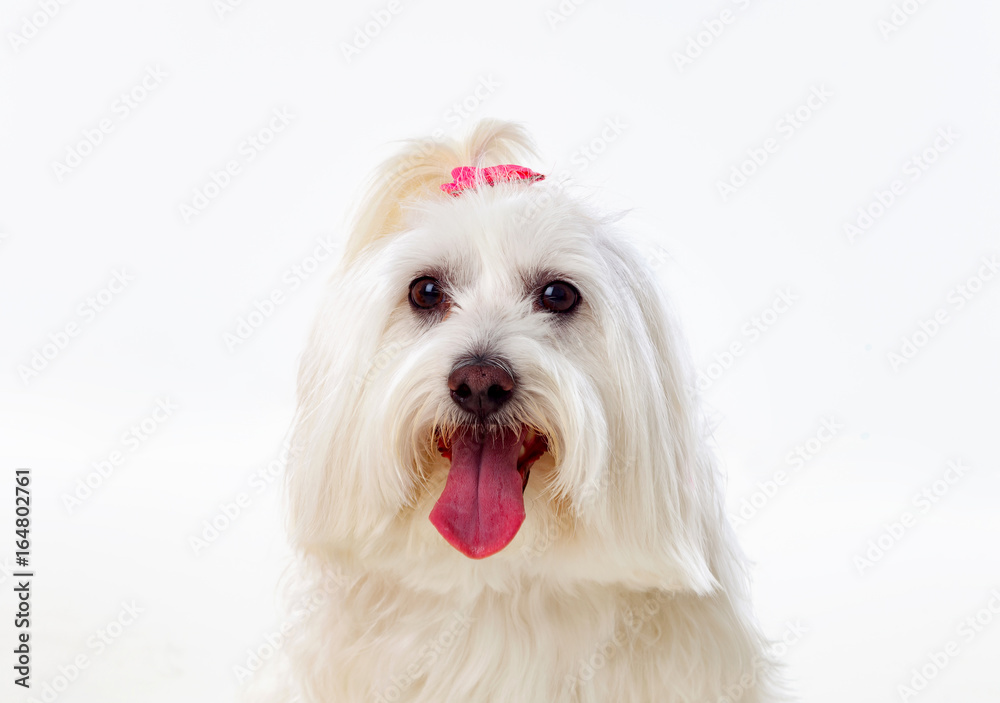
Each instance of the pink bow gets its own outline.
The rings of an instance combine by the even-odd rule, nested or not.
[[[482,168],[470,167],[465,166],[456,168],[451,171],[453,182],[440,185],[441,189],[453,196],[457,196],[467,189],[473,189],[483,184],[493,186],[496,182],[525,180],[530,183],[538,180],[542,180],[546,177],[522,166],[508,164]]]

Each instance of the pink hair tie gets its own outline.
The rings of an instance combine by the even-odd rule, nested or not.
[[[441,189],[453,196],[457,196],[467,189],[474,189],[480,185],[484,184],[492,186],[497,182],[506,181],[525,181],[529,183],[539,180],[543,180],[545,176],[522,166],[509,164],[480,168],[463,166],[455,168],[450,172],[454,182],[442,184]]]

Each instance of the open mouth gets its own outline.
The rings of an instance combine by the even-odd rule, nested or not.
[[[523,425],[518,429],[504,429],[487,433],[479,426],[463,426],[448,437],[438,435],[438,449],[451,463],[445,488],[429,516],[432,523],[450,544],[468,557],[478,559],[492,555],[504,548],[516,535],[525,517],[523,498],[531,466],[547,450],[547,440],[544,436]]]

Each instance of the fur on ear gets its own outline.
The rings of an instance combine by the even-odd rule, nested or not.
[[[605,509],[594,513],[597,520],[593,542],[608,541],[611,552],[622,556],[622,564],[646,566],[646,575],[636,568],[635,581],[647,587],[691,591],[704,595],[731,584],[733,574],[720,573],[713,556],[725,541],[718,532],[728,529],[721,499],[722,479],[700,430],[695,400],[689,392],[690,369],[683,342],[666,297],[636,250],[619,232],[609,232],[602,245],[608,283],[602,297],[616,303],[601,311],[608,367],[617,366],[616,376],[598,379],[605,407],[618,409],[616,416],[609,416],[608,438],[610,443],[608,472],[601,480]]]
[[[353,223],[345,252],[347,259],[353,259],[369,244],[399,228],[406,203],[411,201],[450,197],[440,189],[440,185],[451,180],[451,170],[460,166],[482,167],[537,159],[533,142],[522,127],[515,123],[488,119],[478,122],[464,141],[440,141],[430,138],[422,140],[408,140],[404,148],[381,164],[370,179]]]

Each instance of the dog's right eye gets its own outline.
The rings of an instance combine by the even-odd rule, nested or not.
[[[423,309],[431,309],[441,304],[445,298],[443,289],[441,285],[436,279],[429,277],[422,277],[413,281],[410,286],[409,300],[415,307]]]

